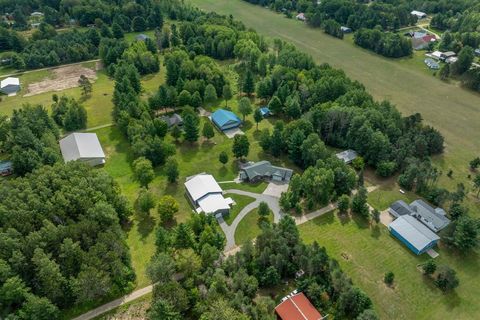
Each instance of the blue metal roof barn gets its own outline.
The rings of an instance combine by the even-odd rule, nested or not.
[[[224,109],[220,109],[212,113],[211,118],[215,125],[222,131],[235,128],[240,126],[241,125],[241,121],[239,117],[237,115],[230,111]]]

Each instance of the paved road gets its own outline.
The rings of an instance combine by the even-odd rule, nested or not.
[[[274,222],[277,222],[281,219],[282,215],[278,201],[280,200],[276,197],[269,195],[254,193],[246,191],[234,189],[224,191],[227,193],[230,193],[242,195],[251,197],[255,199],[255,201],[245,206],[235,218],[231,225],[229,225],[225,222],[223,218],[218,219],[219,224],[225,234],[227,243],[226,242],[225,251],[230,251],[236,247],[235,238],[235,231],[242,219],[250,212],[259,206],[260,202],[263,201],[267,203],[274,215]]]

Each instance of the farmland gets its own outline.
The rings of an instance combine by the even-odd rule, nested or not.
[[[352,78],[361,82],[377,100],[387,99],[394,103],[404,115],[420,112],[425,121],[441,131],[446,141],[445,154],[434,159],[434,163],[445,173],[451,169],[454,175],[450,179],[444,175],[439,180],[440,184],[451,189],[461,182],[470,187],[472,182],[466,181],[468,173],[468,162],[478,154],[480,143],[479,119],[480,115],[480,95],[463,89],[453,84],[443,82],[432,76],[430,72],[417,67],[419,58],[388,59],[354,46],[348,39],[343,41],[324,34],[321,30],[309,28],[304,24],[261,7],[249,4],[241,0],[190,0],[191,3],[205,10],[233,15],[247,26],[256,29],[259,33],[271,38],[279,38],[294,44],[303,51],[312,55],[316,62],[329,64],[342,69]],[[480,207],[476,199],[469,197],[478,204],[472,206],[476,215],[480,215]]]

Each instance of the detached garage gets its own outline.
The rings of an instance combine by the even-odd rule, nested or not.
[[[431,248],[435,246],[440,238],[433,232],[419,221],[413,217],[408,215],[402,215],[392,222],[388,227],[392,235],[394,236],[407,246],[410,250],[419,255],[427,251]]]
[[[20,89],[20,83],[19,78],[9,77],[0,82],[0,91],[4,94],[10,96],[15,96]]]

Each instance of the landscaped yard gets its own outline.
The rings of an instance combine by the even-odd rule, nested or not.
[[[235,232],[235,242],[238,246],[257,237],[262,232],[258,224],[258,207],[250,212],[242,219],[237,228]],[[268,217],[269,222],[272,223],[274,218],[272,212]]]
[[[242,195],[234,194],[230,194],[228,193],[223,196],[232,198],[235,202],[235,204],[230,211],[229,214],[224,216],[224,218],[225,222],[229,225],[233,224],[232,223],[243,208],[247,205],[255,201],[255,199],[251,197]]]
[[[473,319],[478,317],[478,297],[480,293],[480,277],[478,270],[480,263],[478,251],[463,257],[456,256],[446,248],[435,249],[441,254],[436,260],[438,264],[446,264],[456,270],[460,280],[460,286],[453,292],[444,295],[431,281],[422,275],[416,266],[428,260],[428,255],[417,256],[401,243],[390,235],[388,229],[382,225],[370,226],[361,220],[351,218],[340,220],[333,211],[325,215],[299,226],[301,236],[308,243],[315,241],[324,246],[332,257],[338,260],[343,270],[353,279],[354,283],[364,290],[372,298],[376,310],[382,319]],[[389,271],[395,272],[395,284],[394,289],[387,287],[383,281],[384,274]]]

